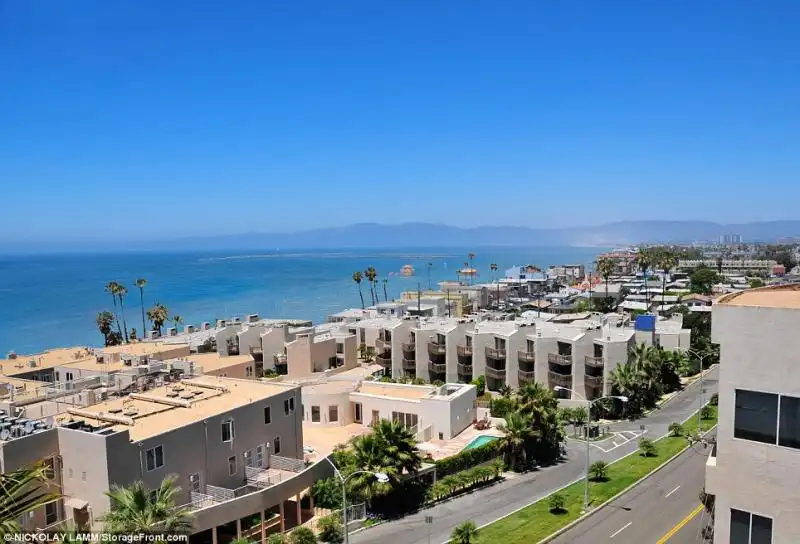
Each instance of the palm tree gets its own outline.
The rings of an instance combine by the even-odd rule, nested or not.
[[[651,248],[643,247],[639,249],[635,259],[637,265],[643,276],[645,288],[645,303],[649,308],[649,292],[647,288],[647,272],[653,265],[653,253]]]
[[[354,465],[365,471],[384,473],[391,478],[396,479],[398,475],[398,471],[385,454],[385,449],[382,443],[372,432],[355,438],[352,442],[352,448]],[[371,501],[376,497],[386,494],[390,488],[389,484],[380,482],[371,474],[362,472],[351,476],[349,485],[350,491],[364,501]]]
[[[120,286],[119,282],[113,281],[109,281],[105,286],[105,291],[111,295],[114,309],[115,320],[117,325],[117,331],[121,337],[123,336],[117,311],[117,293]]]
[[[431,288],[431,270],[433,266],[433,262],[427,262],[426,265],[427,276],[428,282],[428,289],[430,292]]]
[[[383,419],[373,428],[372,433],[379,441],[384,449],[384,454],[398,474],[417,472],[421,466],[422,460],[420,453],[416,446],[416,440],[413,432],[398,422]]]
[[[666,249],[660,252],[659,259],[659,265],[663,272],[662,279],[662,309],[664,305],[666,278],[670,271],[674,269],[678,264],[679,260],[677,255],[673,250]]]
[[[140,290],[140,303],[141,307],[142,327],[142,337],[145,338],[147,330],[145,318],[145,311],[143,297],[144,288],[148,283],[146,279],[142,278],[138,278],[135,282],[136,287]]]
[[[474,269],[473,265],[473,261],[476,255],[472,252],[471,251],[468,255],[470,266],[471,271],[475,270]],[[470,275],[470,284],[472,283],[473,275]]]
[[[183,323],[183,318],[179,315],[173,315],[171,319],[177,332],[178,332],[178,328],[181,323]]]
[[[505,434],[499,439],[501,448],[505,451],[508,466],[519,466],[525,462],[525,451],[524,446],[526,442],[531,436],[531,415],[518,411],[509,412],[505,417],[506,423],[498,426],[499,430]]]
[[[147,316],[153,323],[154,329],[158,331],[160,336],[164,324],[169,318],[169,312],[167,307],[157,301],[151,308],[147,310]]]
[[[614,272],[616,265],[616,260],[609,257],[600,257],[596,264],[597,273],[603,278],[605,285],[605,296],[607,300],[609,296],[608,287],[609,279]]]
[[[377,304],[378,300],[377,296],[377,292],[375,288],[375,284],[377,277],[377,272],[374,267],[370,266],[365,270],[364,275],[370,284],[370,292],[372,300],[373,305]]]
[[[495,280],[495,274],[493,273],[496,273],[498,269],[498,265],[495,263],[491,263],[490,265],[490,269],[492,272],[492,278],[494,282]],[[496,286],[496,304],[499,304],[499,281],[497,281]]]
[[[10,472],[0,473],[0,536],[4,536],[22,532],[18,520],[32,511],[60,498],[60,494],[54,491],[55,487],[51,482],[52,468],[42,463],[38,463],[31,466],[26,466]],[[49,489],[53,485],[53,490]]]
[[[357,283],[362,309],[365,307],[362,290],[361,289],[361,284],[363,277],[362,272],[357,271],[352,274],[353,281]]]
[[[644,372],[650,361],[654,348],[644,343],[639,343],[630,349],[629,360],[633,365],[634,369],[638,372]]]
[[[114,314],[108,311],[102,311],[97,314],[96,321],[97,326],[104,338],[104,345],[109,347],[109,336],[112,331],[113,324],[115,320]]]
[[[384,278],[382,281],[383,285],[384,295],[385,302],[388,302],[387,285],[388,287],[388,278]]]
[[[128,292],[127,288],[123,284],[118,284],[117,292],[117,296],[119,299],[120,307],[123,321],[124,337],[126,343],[130,342],[129,341],[128,331],[124,311],[124,297],[127,296]]]
[[[190,510],[176,505],[176,500],[181,489],[175,484],[177,477],[171,474],[164,479],[158,489],[152,491],[141,481],[137,481],[127,487],[113,486],[106,494],[110,499],[110,510],[101,518],[108,531],[116,533],[143,533],[147,534],[172,532],[177,533],[189,533],[194,526]]]
[[[478,536],[478,530],[476,525],[473,521],[468,520],[455,527],[451,535],[451,544],[471,544],[475,542]]]

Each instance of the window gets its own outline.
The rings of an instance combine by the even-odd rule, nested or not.
[[[151,471],[164,466],[163,450],[163,446],[160,445],[153,448],[146,450],[146,462],[147,470]]]
[[[340,342],[337,342],[336,345],[336,353],[339,354],[343,354],[344,352],[344,344]]]
[[[264,464],[264,444],[259,444],[255,450],[255,466],[263,468]]]
[[[199,493],[201,491],[200,474],[198,473],[194,473],[189,475],[189,488],[190,492],[195,492]]]
[[[414,414],[398,412],[392,412],[392,421],[401,423],[404,427],[408,428],[412,428],[417,426],[418,422],[418,416]]]
[[[253,376],[253,368],[249,366],[247,366],[246,369],[246,377],[250,377]]]
[[[229,419],[222,422],[222,442],[231,442],[235,435],[235,428],[233,419]]]
[[[55,459],[51,457],[45,460],[44,465],[45,470],[44,474],[47,479],[52,480],[55,478]]]
[[[236,456],[232,456],[228,458],[229,468],[229,475],[232,476],[236,475],[236,474],[238,470],[237,464],[237,460]]]
[[[314,422],[320,422],[320,407],[318,406],[312,406],[311,409],[311,421]]]
[[[289,399],[285,400],[284,401],[284,411],[287,416],[290,414],[290,404]]]
[[[276,436],[274,440],[274,454],[278,456],[281,452],[281,440],[280,436]]]
[[[354,421],[358,423],[362,423],[362,404],[360,403],[354,403]]]
[[[770,544],[772,541],[772,519],[736,509],[731,509],[730,536],[730,544]]]
[[[272,407],[268,406],[264,408],[264,424],[270,424],[271,422],[271,408]]]
[[[57,370],[55,373],[55,380],[56,382],[60,381],[60,374]]]
[[[70,468],[68,470],[68,477],[71,478],[73,477],[73,470],[74,469]]]
[[[377,425],[380,421],[380,412],[377,410],[372,410],[371,425]]]
[[[329,414],[328,421],[331,422],[338,422],[338,406],[334,405],[330,406],[329,407]]]
[[[735,394],[735,404],[734,437],[761,442],[775,444],[777,435],[777,425],[778,395],[751,391],[736,389]]]
[[[800,449],[800,398],[781,395],[780,399],[778,445]]]
[[[293,397],[289,399],[289,408],[291,412],[294,412],[295,408],[294,399],[295,401],[294,397]]]
[[[87,473],[84,471],[82,471],[81,476],[82,481],[86,481],[87,479]]]
[[[57,502],[52,502],[45,504],[45,522],[48,526],[55,523],[58,521],[58,508]]]
[[[247,467],[251,467],[255,466],[254,463],[253,450],[248,450],[243,453],[244,466]]]
[[[66,381],[72,381],[73,379],[73,373],[71,372],[67,372],[65,373]]]

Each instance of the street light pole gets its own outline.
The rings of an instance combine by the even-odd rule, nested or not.
[[[702,409],[704,405],[704,400],[703,396],[704,392],[703,384],[704,374],[704,358],[708,356],[708,353],[704,354],[700,354],[698,351],[688,347],[687,352],[692,354],[700,360],[700,380],[699,378],[700,386],[699,397],[700,403],[698,411],[698,433],[702,428]]]
[[[584,494],[583,508],[583,512],[587,512],[589,507],[589,480],[590,458],[590,450],[589,429],[591,421],[591,408],[598,401],[611,398],[617,399],[623,402],[628,402],[628,397],[620,395],[609,395],[596,398],[598,399],[590,400],[572,389],[561,386],[555,386],[553,390],[560,391],[568,391],[586,401],[587,405],[587,424],[584,432],[585,436],[586,451],[585,456]]]

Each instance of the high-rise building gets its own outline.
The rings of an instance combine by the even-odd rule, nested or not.
[[[716,443],[707,462],[706,473],[706,492],[715,496],[715,543],[788,543],[800,540],[800,404],[800,366],[797,355],[800,350],[800,286],[784,286],[749,290],[728,295],[713,305],[712,340],[720,344],[719,405],[719,424]]]

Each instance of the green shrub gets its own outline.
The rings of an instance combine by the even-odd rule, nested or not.
[[[517,410],[517,402],[515,399],[508,397],[499,397],[497,398],[492,398],[490,402],[490,410],[492,417],[503,418],[510,412]]]
[[[560,493],[553,493],[548,500],[548,505],[551,512],[557,514],[564,512],[565,502],[566,504],[565,497]]]
[[[315,481],[312,487],[311,492],[315,505],[319,507],[333,510],[341,508],[342,487],[339,481],[332,477]]]
[[[317,538],[313,531],[309,528],[304,526],[301,526],[294,529],[291,533],[289,539],[290,544],[318,544]]]
[[[715,393],[710,397],[709,404],[713,406],[717,406],[718,404],[718,393]]]
[[[341,544],[344,540],[344,532],[343,527],[337,516],[331,515],[322,518],[319,522],[318,527],[320,540],[329,544]]]
[[[703,406],[700,411],[700,415],[702,420],[712,419],[713,415],[712,409],[708,406]]]
[[[672,437],[679,437],[683,435],[684,431],[683,426],[679,422],[674,422],[669,425],[669,431]]]
[[[650,440],[643,437],[639,442],[639,446],[640,454],[645,457],[654,457],[657,453],[655,444]]]
[[[270,534],[267,540],[267,544],[286,544],[286,539],[283,534],[279,533]]]
[[[472,381],[472,384],[476,386],[476,393],[478,397],[484,396],[485,390],[485,375],[481,375]]]
[[[603,461],[596,461],[590,466],[589,471],[592,479],[596,481],[604,481],[607,479],[608,469],[608,464]]]
[[[494,440],[478,447],[470,449],[464,450],[455,455],[441,459],[435,462],[437,478],[441,478],[467,469],[494,459],[502,454],[499,444],[499,440]]]

